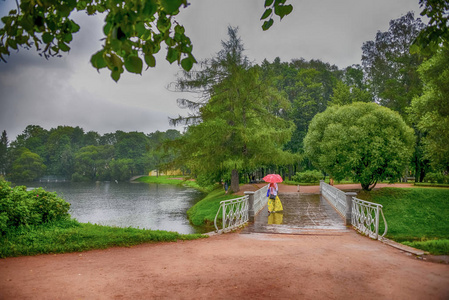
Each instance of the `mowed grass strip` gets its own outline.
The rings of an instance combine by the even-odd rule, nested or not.
[[[0,236],[0,258],[19,256],[56,253],[78,252],[96,249],[104,249],[116,246],[127,247],[144,243],[159,242],[172,242],[180,240],[191,240],[206,237],[205,235],[197,234],[181,234],[174,232],[130,228],[123,228],[107,226],[103,226],[89,223],[80,223],[74,219],[68,220],[57,221],[36,226],[31,226],[27,227],[23,226],[8,231],[6,235]]]
[[[383,205],[383,210],[388,226],[387,237],[398,242],[420,249],[424,250],[436,255],[449,255],[449,189],[437,188],[383,188],[369,192],[361,192],[358,197],[365,200],[381,204]]]

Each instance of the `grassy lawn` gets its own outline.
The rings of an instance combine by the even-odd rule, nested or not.
[[[165,176],[146,176],[140,177],[134,181],[140,182],[160,184],[182,185],[194,188],[203,192],[211,192],[217,186],[202,187],[198,185],[195,181],[191,180],[190,181],[190,177],[184,176],[167,176],[163,175]]]
[[[366,192],[359,193],[358,197],[365,200],[382,204],[384,214],[388,224],[388,228],[387,237],[398,242],[420,249],[424,250],[436,255],[449,255],[449,189],[435,188],[382,188],[382,189]]]
[[[153,242],[173,242],[179,240],[189,240],[206,237],[200,234],[181,234],[174,232],[128,228],[122,228],[96,225],[88,223],[80,223],[74,219],[70,220],[57,221],[37,226],[23,227],[16,228],[7,232],[6,235],[0,236],[0,258],[18,256],[57,253],[78,252],[96,249],[103,249],[116,246],[128,247],[139,244]]]

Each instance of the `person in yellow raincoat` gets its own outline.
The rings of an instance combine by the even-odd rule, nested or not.
[[[279,212],[283,211],[283,207],[281,202],[278,196],[278,185],[275,183],[270,183],[268,191],[268,209],[269,213],[278,212]]]

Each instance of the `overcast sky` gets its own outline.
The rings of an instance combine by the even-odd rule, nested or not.
[[[164,59],[166,52],[161,50],[156,67],[143,72],[142,76],[125,72],[117,84],[112,80],[108,71],[97,72],[90,64],[90,56],[101,48],[103,16],[91,17],[77,13],[75,19],[81,27],[81,31],[74,35],[70,53],[62,58],[43,59],[36,52],[23,49],[12,53],[6,64],[0,61],[0,131],[6,130],[10,142],[29,125],[39,125],[48,130],[60,125],[79,126],[87,132],[92,130],[102,134],[118,130],[150,133],[157,130],[182,129],[168,126],[168,118],[187,113],[176,106],[176,100],[181,94],[168,91],[166,86],[174,81],[179,68],[176,64],[171,65]],[[181,11],[176,20],[185,26],[187,35],[193,41],[195,59],[200,60],[213,57],[221,48],[221,41],[227,39],[227,26],[239,26],[239,33],[245,46],[247,56],[257,64],[266,59],[271,62],[277,57],[286,62],[296,58],[319,59],[342,68],[361,63],[361,47],[364,42],[375,39],[377,31],[387,31],[390,20],[398,18],[413,10],[418,18],[421,10],[417,0],[308,0],[288,1],[294,5],[294,11],[280,22],[276,17],[274,26],[267,32],[262,31],[260,17],[264,10],[262,0],[190,0],[191,5]],[[9,10],[15,6],[15,0],[0,1],[0,16],[6,15]]]

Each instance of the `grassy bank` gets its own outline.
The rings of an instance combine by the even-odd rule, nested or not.
[[[142,176],[135,180],[136,182],[153,183],[158,184],[162,184],[181,185],[191,187],[206,193],[211,192],[217,186],[202,187],[197,184],[194,180],[190,180],[190,177],[184,176]]]
[[[238,196],[225,194],[225,190],[218,188],[211,192],[203,199],[197,203],[187,211],[188,216],[193,225],[200,226],[213,226],[214,219],[218,210],[220,205],[220,201],[236,198]]]
[[[449,188],[449,184],[439,183],[435,183],[419,182],[415,182],[414,184],[415,186],[428,187],[436,187]]]
[[[383,188],[369,192],[360,192],[359,198],[381,204],[383,205],[383,211],[388,224],[388,228],[387,237],[398,242],[420,249],[427,251],[435,255],[449,255],[449,224],[448,220],[449,212],[449,189],[417,188]]]
[[[18,256],[57,253],[61,253],[85,251],[89,250],[110,248],[115,246],[128,247],[139,244],[154,242],[171,242],[179,240],[191,240],[207,236],[199,234],[188,234],[186,235],[175,232],[129,228],[122,228],[96,225],[88,223],[80,223],[73,219],[57,221],[40,225],[27,227],[23,226],[12,229],[2,236],[0,236],[0,258]]]

